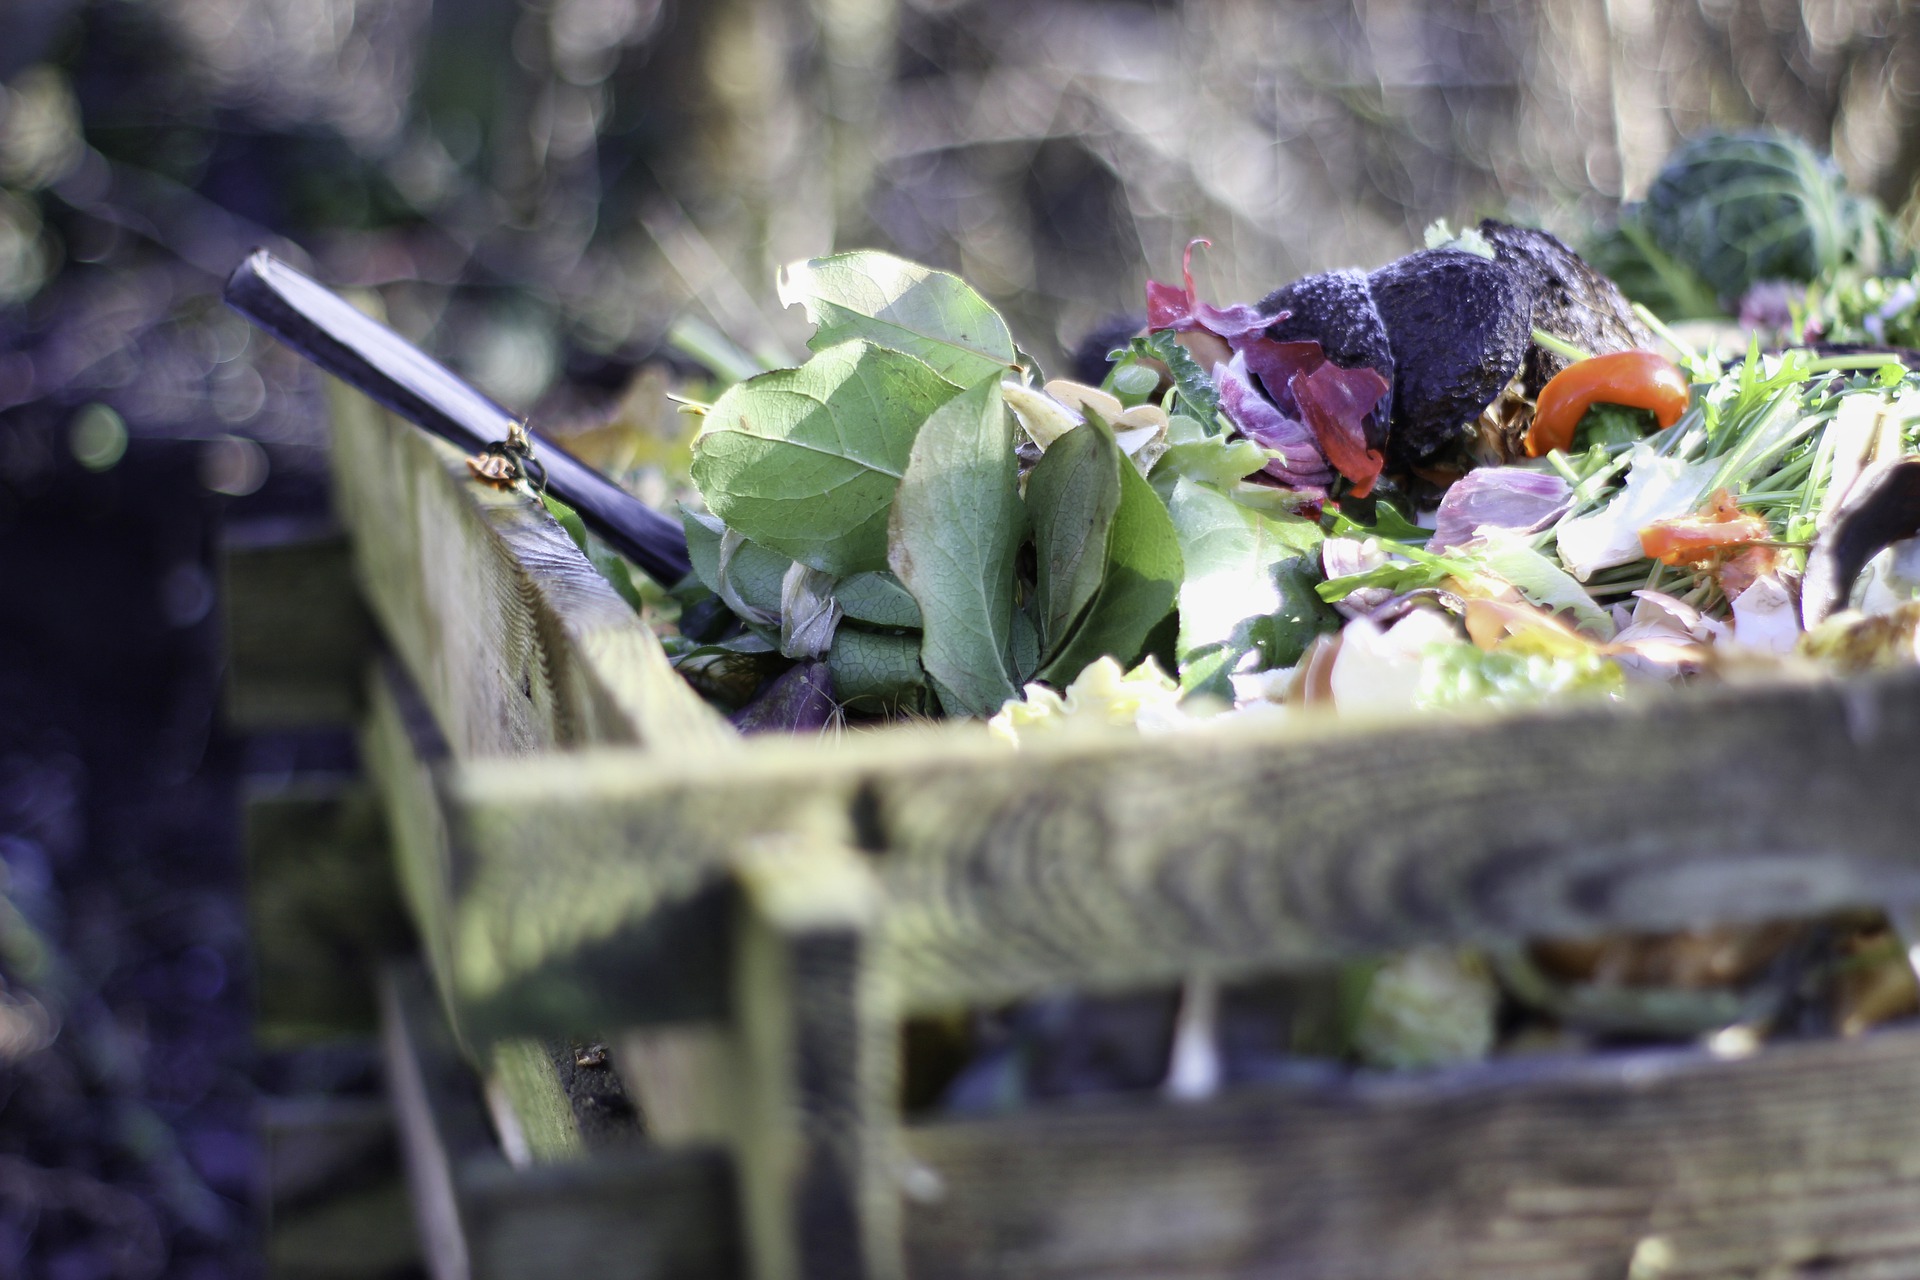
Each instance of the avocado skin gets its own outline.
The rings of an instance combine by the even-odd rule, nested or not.
[[[1593,268],[1561,240],[1545,231],[1486,219],[1477,228],[1495,249],[1498,261],[1518,272],[1533,300],[1531,327],[1564,339],[1591,354],[1656,346],[1654,335],[1633,312],[1629,301],[1613,281]],[[1527,351],[1523,380],[1528,397],[1535,400],[1546,383],[1572,361],[1536,346]]]
[[[1420,464],[1453,443],[1519,372],[1531,341],[1532,299],[1526,277],[1511,265],[1455,249],[1430,249],[1413,252],[1373,272],[1367,279],[1371,294],[1388,333],[1394,362],[1392,419],[1388,443],[1389,463],[1402,467]]]

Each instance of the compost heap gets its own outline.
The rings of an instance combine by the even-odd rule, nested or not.
[[[1910,470],[1920,398],[1899,353],[1790,349],[1732,360],[1664,346],[1614,284],[1549,233],[1490,221],[1374,270],[1311,274],[1252,304],[1213,306],[1182,285],[1149,284],[1146,319],[1097,386],[1039,379],[993,310],[956,278],[870,251],[796,264],[781,285],[820,324],[810,361],[739,382],[703,411],[691,471],[708,508],[685,516],[698,581],[685,588],[675,665],[748,730],[816,728],[832,719],[918,714],[986,717],[1011,738],[1090,716],[1158,724],[1312,707],[1387,710],[1625,695],[1631,686],[1814,663],[1851,670],[1911,660],[1920,564],[1902,545],[1920,523]]]
[[[1250,304],[1214,306],[1194,289],[1190,246],[1181,284],[1149,283],[1145,318],[1108,357],[1099,385],[1043,379],[990,306],[956,277],[867,251],[787,267],[779,291],[818,326],[807,363],[740,381],[704,407],[691,468],[706,508],[685,513],[696,578],[681,586],[679,632],[667,640],[678,670],[750,732],[940,714],[985,719],[1015,747],[1041,733],[1178,730],[1222,716],[1397,712],[1636,696],[1636,689],[1753,674],[1853,672],[1915,661],[1920,630],[1920,386],[1902,350],[1817,345],[1810,336],[1873,341],[1920,330],[1916,283],[1865,273],[1858,243],[1809,284],[1762,280],[1717,303],[1727,313],[1770,300],[1783,349],[1696,352],[1553,235],[1491,220],[1458,235],[1437,223],[1425,248],[1378,268],[1307,275]],[[1913,1008],[1914,980],[1884,919],[1871,915],[1804,926],[1539,946],[1507,956],[1420,952],[1367,970],[1333,1053],[1402,1065],[1478,1056],[1491,1048],[1503,999],[1558,1033],[1694,1036],[1781,1020],[1779,993],[1828,975],[1814,1023],[1851,1032]],[[1667,279],[1697,250],[1700,278],[1727,279],[1725,243],[1657,249]],[[1676,157],[1695,166],[1751,161],[1751,138]],[[1695,180],[1696,200],[1720,199],[1714,182]]]

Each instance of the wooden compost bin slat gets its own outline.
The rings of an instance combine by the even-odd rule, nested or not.
[[[1238,723],[1187,736],[1071,742],[1014,753],[975,732],[872,734],[837,745],[758,740],[713,763],[612,749],[515,762],[474,761],[444,778],[455,826],[440,895],[452,989],[472,1016],[598,1027],[686,1016],[648,985],[605,986],[585,971],[607,947],[662,946],[696,928],[743,845],[793,827],[868,852],[885,889],[886,966],[908,1010],[1007,999],[1065,983],[1117,986],[1172,980],[1198,969],[1237,972],[1450,939],[1487,942],[1801,915],[1843,905],[1920,900],[1920,790],[1907,781],[1920,754],[1920,671],[1856,682],[1681,691],[1634,704],[1375,725]],[[547,994],[543,1007],[515,1007],[529,984]]]
[[[1692,1050],[1513,1062],[1402,1079],[1372,1077],[1315,1088],[1251,1087],[1200,1105],[1099,1104],[907,1129],[906,1145],[937,1180],[938,1194],[908,1207],[906,1237],[911,1275],[928,1278],[1285,1277],[1289,1280],[1418,1280],[1442,1276],[1524,1280],[1625,1277],[1920,1275],[1920,1034],[1896,1031],[1859,1040],[1784,1045],[1735,1061]]]
[[[402,1121],[404,1148],[434,1280],[523,1280],[528,1277],[593,1277],[597,1280],[727,1280],[739,1274],[738,1234],[728,1161],[719,1149],[636,1152],[518,1170],[509,1167],[493,1139],[469,1066],[461,1059],[424,975],[410,967],[392,972],[382,990],[389,1085]]]
[[[673,673],[659,644],[547,513],[520,493],[499,491],[472,481],[459,450],[387,417],[360,394],[330,382],[336,505],[353,536],[361,585],[389,643],[406,663],[457,757],[510,755],[597,742],[625,742],[688,751],[734,741],[732,730]]]
[[[1002,1119],[901,1126],[885,1037],[905,1012],[1003,1000],[1058,986],[1115,987],[1288,967],[1441,939],[1486,943],[1807,914],[1836,906],[1920,902],[1920,790],[1906,779],[1920,752],[1920,671],[1849,682],[1685,691],[1632,704],[1414,721],[1240,721],[1186,736],[1065,741],[1014,754],[968,726],[743,744],[676,679],[655,642],[533,504],[471,483],[458,456],[345,400],[337,449],[341,487],[372,606],[406,668],[376,682],[366,742],[437,982],[470,1046],[510,1036],[688,1028],[703,1048],[678,1064],[656,1135],[723,1136],[733,1152],[747,1267],[754,1276],[1583,1276],[1920,1273],[1917,1036],[1771,1047],[1742,1062],[1684,1053],[1493,1064],[1452,1073],[1237,1092],[1207,1103],[1048,1107]],[[635,1091],[652,1107],[643,1051]]]

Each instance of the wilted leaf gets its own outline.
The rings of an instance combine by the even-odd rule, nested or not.
[[[1005,322],[976,292],[957,277],[877,251],[863,250],[790,264],[779,273],[777,292],[783,305],[802,305],[818,330],[808,345],[817,351],[854,337],[916,357],[960,386],[1003,374],[1017,364],[1017,355]]]
[[[918,602],[924,620],[923,663],[950,713],[990,716],[1016,691],[1009,650],[1013,614],[1014,560],[1025,533],[1026,517],[1018,495],[1012,435],[997,381],[988,379],[947,402],[921,427],[892,512],[891,567]]]
[[[797,659],[817,659],[823,657],[831,645],[844,611],[833,595],[834,580],[829,576],[795,561],[783,578],[780,609],[781,651],[786,656]]]
[[[733,386],[712,406],[694,446],[693,478],[713,513],[745,537],[827,573],[841,575],[885,567],[888,513],[920,424],[959,390],[915,358],[859,340],[824,349],[799,369],[773,371]]]

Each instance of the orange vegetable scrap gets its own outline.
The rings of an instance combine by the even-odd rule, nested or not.
[[[1651,411],[1662,428],[1672,426],[1686,410],[1690,391],[1686,377],[1676,365],[1659,354],[1641,349],[1602,354],[1572,363],[1545,384],[1538,398],[1535,415],[1524,440],[1525,453],[1538,458],[1555,449],[1570,448],[1577,425],[1594,404],[1611,404]]]
[[[1697,514],[1660,520],[1643,528],[1639,535],[1643,553],[1668,565],[1699,564],[1713,560],[1725,551],[1765,541],[1772,537],[1771,527],[1763,516],[1740,508],[1729,491],[1723,487],[1711,495],[1705,510]]]

